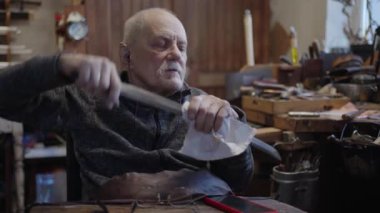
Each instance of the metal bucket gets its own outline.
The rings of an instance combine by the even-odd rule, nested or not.
[[[319,169],[309,171],[295,172],[286,172],[278,170],[278,166],[273,167],[273,172],[271,176],[272,179],[271,194],[272,197],[277,200],[297,207],[308,212],[312,212],[317,208],[318,195],[319,195],[318,191]]]

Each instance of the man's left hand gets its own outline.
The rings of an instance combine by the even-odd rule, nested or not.
[[[195,121],[195,128],[199,131],[203,132],[208,133],[214,128],[214,131],[218,131],[224,121],[222,120],[231,116],[238,118],[238,114],[234,111],[229,103],[225,100],[219,98],[212,95],[200,95],[198,96],[194,96],[191,98],[188,110],[188,118]]]

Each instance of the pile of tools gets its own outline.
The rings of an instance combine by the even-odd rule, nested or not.
[[[284,142],[278,142],[273,145],[279,151],[281,156],[283,160],[282,164],[279,165],[278,169],[284,172],[294,172],[313,171],[319,169],[320,160],[321,156],[318,150],[318,143],[315,141],[302,141],[297,137],[293,135],[288,141]]]
[[[328,141],[337,144],[340,148],[339,154],[342,160],[344,171],[352,177],[367,179],[380,178],[380,120],[373,120],[365,119],[367,120],[354,121],[347,124],[342,131],[340,137],[338,138],[334,135],[329,136]]]

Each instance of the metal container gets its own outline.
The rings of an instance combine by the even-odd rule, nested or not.
[[[377,98],[379,91],[378,85],[374,83],[365,84],[345,83],[334,83],[334,87],[336,88],[338,92],[343,94],[348,97],[354,102],[359,101],[367,102],[368,101],[375,101],[379,98]]]
[[[366,121],[359,121],[347,123],[343,129],[339,140],[330,140],[333,142],[338,144],[340,148],[339,150],[343,165],[343,171],[347,175],[354,178],[364,180],[376,180],[380,178],[380,146],[376,144],[369,142],[364,142],[364,140],[359,140],[357,136],[354,140],[355,135],[359,134],[366,137],[362,138],[372,138],[373,140],[380,136],[380,121],[372,120],[368,120]]]
[[[275,199],[279,201],[284,202],[297,207],[308,212],[312,212],[316,209],[317,205],[319,192],[318,193],[319,169],[309,171],[295,172],[285,172],[279,170],[279,166],[275,166],[273,169],[273,172],[271,176],[272,180],[271,192],[271,196]]]

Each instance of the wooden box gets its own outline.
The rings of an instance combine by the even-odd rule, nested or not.
[[[271,126],[273,126],[273,115],[257,111],[253,110],[248,110],[243,108],[246,114],[247,120],[254,123],[262,125]]]
[[[317,99],[317,98],[305,100],[305,99],[280,100],[276,99],[267,99],[258,97],[248,96],[242,96],[242,108],[245,110],[252,110],[269,114],[280,114],[287,113],[290,111],[324,111],[335,108],[339,108],[341,107],[350,101],[348,97],[336,98],[321,98]]]
[[[275,115],[273,119],[274,127],[279,129],[292,131],[298,133],[326,133],[341,132],[346,122],[347,121],[341,120],[335,120],[324,118],[318,118],[294,117],[290,117],[287,115]]]

